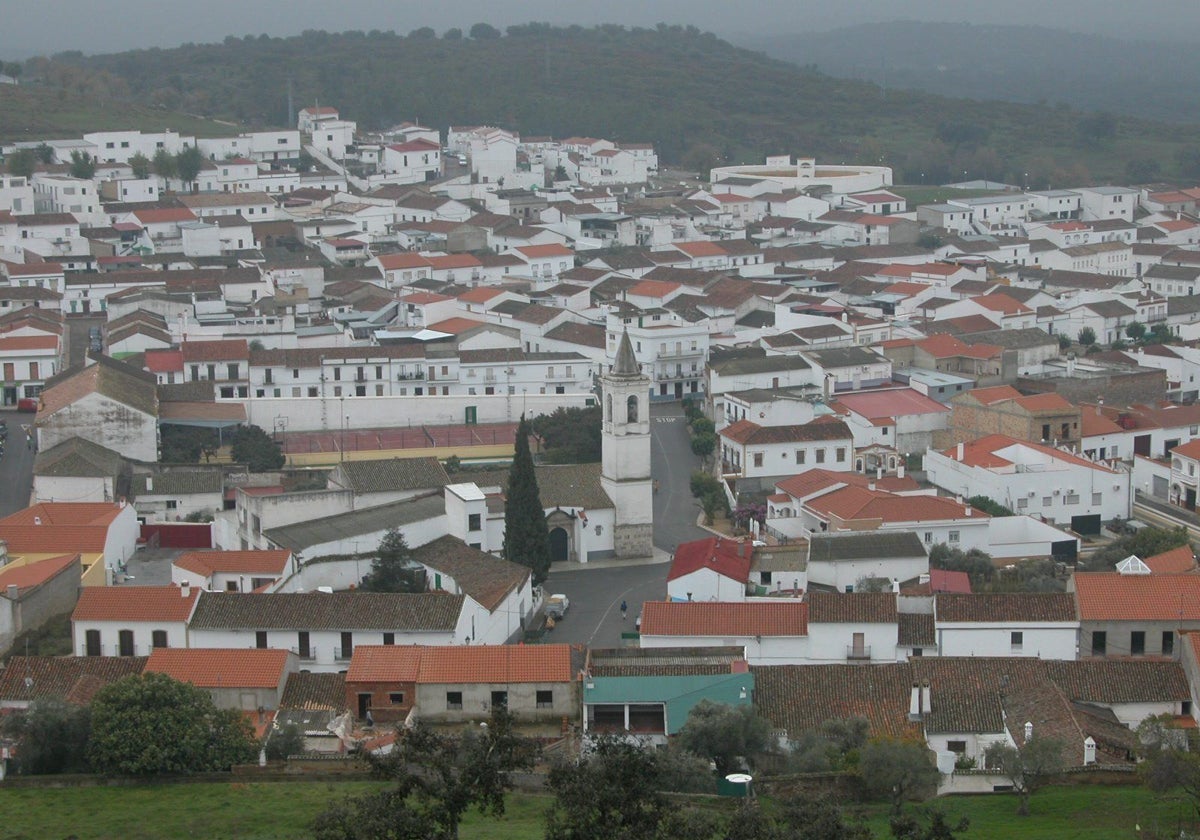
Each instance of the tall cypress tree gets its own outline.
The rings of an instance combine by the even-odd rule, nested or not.
[[[522,413],[516,434],[515,455],[509,474],[505,507],[505,532],[503,548],[504,557],[513,562],[528,566],[532,571],[533,584],[539,585],[548,577],[551,559],[549,536],[528,440],[530,432],[529,425]]]

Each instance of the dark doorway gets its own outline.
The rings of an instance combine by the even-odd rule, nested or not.
[[[372,694],[368,693],[359,693],[357,696],[358,718],[365,719],[371,708]]]
[[[683,386],[683,382],[675,382],[675,397],[678,399],[682,398],[684,393]]]
[[[86,630],[85,637],[86,656],[101,656],[101,651],[100,630]]]
[[[1073,516],[1071,520],[1071,529],[1077,533],[1083,535],[1099,535],[1102,526],[1101,515],[1096,514],[1092,515],[1085,515]]]
[[[556,527],[550,531],[550,540],[551,558],[552,562],[564,562],[568,560],[569,538],[566,530],[560,527]]]
[[[1189,488],[1185,490],[1185,507],[1190,510],[1195,510],[1196,504],[1197,493],[1195,489]]]
[[[1148,433],[1144,435],[1138,435],[1134,437],[1134,450],[1135,454],[1139,454],[1145,456],[1149,456],[1151,451],[1151,437]]]

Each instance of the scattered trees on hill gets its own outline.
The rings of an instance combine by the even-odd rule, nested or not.
[[[175,157],[175,167],[178,178],[191,189],[204,163],[204,158],[198,147],[194,145],[186,145]]]
[[[1058,739],[1038,736],[1028,741],[1019,748],[1000,742],[992,743],[985,752],[985,761],[988,768],[996,769],[1012,782],[1014,790],[1019,795],[1018,816],[1029,816],[1030,799],[1037,790],[1049,783],[1050,779],[1062,772],[1064,766],[1063,755],[1064,743]]]
[[[861,750],[859,770],[866,788],[871,794],[890,799],[893,814],[898,815],[904,802],[913,798],[925,798],[936,792],[939,774],[932,760],[932,754],[924,743],[882,739],[869,742]]]
[[[505,813],[505,794],[512,789],[511,773],[531,768],[538,752],[537,743],[516,733],[513,717],[502,705],[494,706],[487,726],[454,734],[436,732],[419,724],[413,728],[399,728],[393,750],[384,756],[365,755],[375,775],[395,783],[386,790],[346,800],[319,815],[314,826],[316,840],[373,840],[386,837],[395,840],[455,840],[464,814],[474,807],[487,816],[500,817]]]
[[[200,772],[229,769],[232,765],[254,760],[258,750],[250,725],[240,711],[216,708],[208,691],[158,673],[144,673],[123,678],[103,688],[96,694],[91,707],[92,723],[87,752],[91,765],[99,772],[135,775]]]

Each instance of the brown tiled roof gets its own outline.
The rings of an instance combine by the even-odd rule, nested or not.
[[[275,688],[279,686],[288,663],[288,651],[280,649],[223,649],[187,648],[153,648],[145,667],[145,671],[165,674],[179,681],[206,688]]]
[[[596,348],[605,348],[605,328],[598,325],[584,324],[568,321],[553,328],[546,333],[545,338]]]
[[[742,636],[806,636],[808,604],[795,600],[781,600],[772,602],[682,602],[656,601],[646,602],[643,607],[641,630],[642,635],[737,637]]]
[[[1050,676],[1071,700],[1104,704],[1119,704],[1190,700],[1188,682],[1181,665],[1174,661],[1139,659],[1084,659],[1076,661],[1045,660],[1044,664]]]
[[[916,533],[909,531],[873,531],[864,533],[842,534],[815,534],[810,537],[808,558],[809,562],[857,560],[867,559],[924,557],[926,552],[922,543]]]
[[[404,491],[444,487],[450,480],[442,464],[434,457],[396,458],[345,462],[337,467],[341,485],[358,493]]]
[[[1077,620],[1074,595],[1067,593],[943,594],[936,596],[935,606],[938,622],[978,622],[985,623],[1002,622],[1023,624],[1045,622],[1073,622]]]
[[[489,611],[496,609],[510,592],[522,586],[529,578],[531,570],[527,567],[494,556],[470,546],[454,536],[443,536],[412,551],[414,561],[452,577],[459,589]]]
[[[717,675],[733,673],[744,661],[744,648],[736,646],[725,647],[639,648],[593,648],[588,651],[587,668],[592,677]]]
[[[463,597],[436,593],[274,593],[270,594],[206,592],[201,595],[190,625],[198,629],[235,629],[378,630],[400,632],[420,630],[454,632],[462,609]]]
[[[809,612],[809,622],[814,623],[897,623],[897,596],[892,593],[835,593],[812,591],[808,594]]]
[[[180,345],[185,363],[200,363],[247,360],[249,356],[249,348],[246,339],[229,339],[225,340],[186,341]]]
[[[289,675],[279,705],[280,709],[339,711],[345,707],[345,674],[296,672]]]
[[[751,667],[755,680],[755,706],[775,727],[785,729],[793,737],[804,731],[816,730],[827,720],[862,717],[869,721],[871,734],[876,737],[906,738],[920,736],[920,725],[909,722],[907,715],[912,678],[908,664],[882,664],[867,666],[841,665],[816,665]]]
[[[762,445],[831,440],[848,440],[852,437],[849,428],[842,420],[821,420],[803,424],[778,426],[761,426],[748,420],[743,419],[722,428],[719,433],[723,437],[743,445]]]
[[[53,698],[72,699],[86,704],[97,689],[128,675],[141,673],[146,662],[146,657],[84,657],[12,656],[0,674],[0,700],[8,702],[27,702],[39,699]]]
[[[935,624],[933,614],[909,613],[899,613],[898,618],[898,645],[908,647],[919,647],[932,646],[936,645]]]
[[[38,413],[39,419],[49,416],[90,394],[97,393],[150,415],[155,415],[157,408],[156,388],[153,375],[102,357],[96,362],[79,371],[67,373],[63,378],[57,380],[41,394],[41,405]]]

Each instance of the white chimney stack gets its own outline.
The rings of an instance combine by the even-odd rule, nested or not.
[[[190,581],[185,580],[181,584],[180,589],[182,598],[186,599],[190,597],[191,587]]]
[[[1033,724],[1027,721],[1024,725],[1024,739],[1026,743],[1032,740],[1033,736]]]
[[[928,714],[932,711],[931,696],[931,687],[929,682],[925,681],[922,685],[921,692],[921,698],[922,710],[924,714]]]
[[[965,516],[969,517],[972,516],[972,507],[969,505],[965,505],[964,510]]]
[[[957,445],[956,460],[960,462],[963,461],[965,452],[965,446],[963,442],[959,442]]]
[[[1096,743],[1092,737],[1088,736],[1084,742],[1084,766],[1096,763]]]
[[[41,517],[35,515],[34,520],[34,525],[39,527],[42,523]]]
[[[910,698],[910,704],[909,715],[910,719],[918,719],[921,715],[921,689],[918,683],[914,682],[911,689]]]

